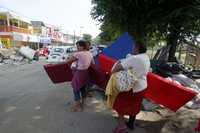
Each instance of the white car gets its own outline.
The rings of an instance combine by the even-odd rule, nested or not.
[[[98,54],[98,48],[95,46],[91,46],[89,51],[92,53],[93,57],[97,56]]]
[[[51,51],[47,58],[47,62],[50,63],[57,63],[66,61],[69,56],[74,52],[75,52],[76,49],[72,46],[56,46],[58,47],[54,47]]]

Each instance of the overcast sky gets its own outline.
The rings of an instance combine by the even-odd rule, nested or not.
[[[88,33],[92,35],[94,38],[100,32],[99,29],[98,22],[95,21],[91,19],[90,12],[92,7],[91,2],[91,0],[0,0],[0,7],[8,8],[32,19],[35,20],[43,21],[49,24],[60,26],[65,30],[63,31],[73,34],[73,30],[78,35],[80,35],[80,31],[82,33]]]

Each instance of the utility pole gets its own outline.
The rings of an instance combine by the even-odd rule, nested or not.
[[[74,29],[74,34],[73,43],[75,46],[75,40],[76,42],[75,37],[75,31]]]
[[[80,40],[82,37],[82,29],[85,27],[81,26],[80,29]]]
[[[37,48],[39,52],[40,46],[40,38],[41,37],[37,36],[38,37]]]

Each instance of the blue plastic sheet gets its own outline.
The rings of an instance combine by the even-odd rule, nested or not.
[[[118,60],[126,57],[127,54],[131,54],[133,50],[134,46],[134,42],[132,37],[126,32],[127,33],[125,33],[120,37],[112,44],[108,47],[103,50],[102,53],[103,54],[107,55],[108,56]]]

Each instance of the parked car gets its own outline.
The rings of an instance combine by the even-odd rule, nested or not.
[[[92,53],[93,57],[97,56],[98,54],[102,52],[105,47],[106,49],[106,45],[94,45],[90,47],[90,52]]]
[[[39,51],[39,56],[43,56],[47,57],[49,55],[49,51],[48,48],[44,47],[45,48],[41,48]]]
[[[100,53],[108,46],[105,45],[98,45],[98,53]]]
[[[75,50],[77,49],[72,46],[56,46],[58,47],[54,47],[51,51],[47,58],[47,62],[52,63],[57,63],[66,61],[69,56],[74,52],[77,51]]]
[[[48,49],[49,53],[49,55],[55,46],[50,45],[45,47]]]
[[[98,54],[98,48],[94,45],[95,46],[91,46],[89,51],[92,53],[93,57],[97,56]]]

